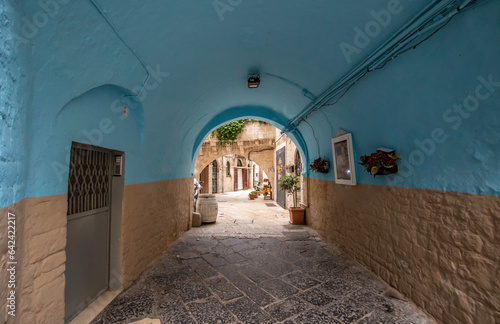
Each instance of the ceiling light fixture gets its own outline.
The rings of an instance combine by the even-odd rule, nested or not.
[[[248,79],[248,88],[258,88],[260,84],[260,75],[250,75]]]

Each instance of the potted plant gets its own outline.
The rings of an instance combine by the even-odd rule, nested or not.
[[[399,159],[396,151],[387,149],[383,150],[380,149],[370,155],[365,155],[360,157],[362,163],[358,163],[365,167],[365,170],[374,176],[379,175],[384,175],[393,174],[398,172],[398,168],[397,161]]]
[[[295,175],[285,174],[278,183],[281,190],[285,190],[292,195],[293,201],[293,207],[289,207],[290,221],[291,224],[304,224],[304,219],[305,209],[296,206],[296,193],[299,188],[298,185],[300,181],[299,177]]]
[[[256,193],[258,197],[262,192],[261,191],[260,184],[261,186],[261,184],[258,180],[256,184],[254,184],[254,190]]]
[[[328,160],[324,160],[321,158],[317,158],[319,159],[314,160],[313,164],[310,164],[310,169],[315,172],[322,173],[328,173],[330,167],[330,163]]]
[[[264,191],[264,199],[270,199],[268,200],[272,199],[271,190],[271,186],[268,181],[266,185],[265,183],[264,186],[262,190]]]
[[[249,199],[252,200],[256,199],[257,197],[257,191],[251,191],[249,194]]]

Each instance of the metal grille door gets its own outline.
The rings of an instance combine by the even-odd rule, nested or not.
[[[214,160],[213,162],[212,169],[212,193],[217,193],[218,181],[218,166],[217,161]]]
[[[65,321],[68,322],[84,309],[101,294],[108,289],[109,277],[109,246],[110,224],[112,155],[111,151],[88,145],[74,143],[71,152],[68,186],[68,213],[66,254],[67,258],[66,267],[65,308]]]
[[[109,207],[110,201],[110,165],[111,153],[107,152],[93,150],[76,147],[72,147],[71,152],[70,171],[69,175],[68,194],[68,215],[72,215],[92,210]]]
[[[281,207],[286,208],[286,191],[282,190],[279,189],[279,185],[278,183],[285,174],[285,147],[282,147],[282,148],[276,151],[276,201]]]

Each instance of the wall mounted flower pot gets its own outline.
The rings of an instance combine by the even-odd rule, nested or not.
[[[389,168],[382,167],[378,169],[376,175],[385,175],[394,174],[398,172],[398,166],[395,164],[393,167]]]
[[[294,208],[290,207],[289,210],[290,220],[290,224],[297,225],[304,224],[305,218],[305,208]]]

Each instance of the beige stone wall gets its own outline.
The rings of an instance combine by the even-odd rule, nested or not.
[[[275,137],[276,128],[269,124],[264,124],[257,121],[247,121],[244,126],[241,133],[238,137],[238,140],[248,140],[269,139],[274,139]]]
[[[189,229],[190,219],[193,209],[193,178],[179,179],[125,186],[124,194],[122,224],[122,258],[123,284],[125,289],[173,242],[184,232]]]
[[[219,180],[220,179],[221,179],[220,183],[221,187],[219,192],[227,192],[234,191],[234,180],[233,176],[234,170],[233,172],[234,163],[233,159],[229,159],[224,157],[225,158],[220,158],[222,162],[222,169]],[[227,164],[228,160],[230,163],[230,167],[229,174],[232,176],[227,176]]]
[[[65,281],[67,206],[67,194],[47,197],[27,198],[13,205],[0,210],[0,292],[2,303],[0,310],[0,323],[34,323],[58,324],[64,322],[65,302],[64,297]],[[155,259],[174,241],[184,232],[189,229],[190,219],[193,209],[193,182],[191,178],[125,186],[122,221],[122,276],[124,287],[128,287],[147,267]],[[7,295],[8,273],[6,272],[8,259],[7,242],[7,212],[16,214],[16,286],[16,317],[7,316],[5,305]]]
[[[0,222],[0,254],[1,280],[0,297],[2,301],[2,307],[0,311],[0,322],[3,323],[7,317],[7,323],[63,323],[64,315],[65,260],[67,199],[65,195],[46,197],[26,198],[16,204],[0,210],[1,217]],[[6,316],[4,305],[6,299],[8,274],[5,270],[7,266],[7,216],[8,212],[14,213],[16,217],[16,252],[15,256],[18,263],[16,267],[16,317]]]
[[[217,145],[217,138],[215,137],[208,136],[201,148],[196,161],[194,173],[198,174],[210,163],[214,160],[222,156],[231,155],[235,155],[247,158],[250,151],[257,151],[268,148],[274,148],[274,144],[276,128],[274,126],[267,124],[262,124],[256,121],[248,121],[242,129],[242,133],[238,137],[236,142],[223,148]]]
[[[250,159],[256,163],[264,171],[271,183],[272,188],[276,187],[275,186],[275,172],[270,170],[274,170],[275,166],[274,165],[274,157],[275,153],[273,148],[272,150],[267,150],[259,152],[254,152],[250,153]]]
[[[325,237],[409,298],[441,323],[498,323],[500,314],[500,197],[487,196],[417,189],[368,185],[361,184],[352,187],[337,185],[330,181],[309,179],[309,207],[306,212],[307,223],[316,229]]]

